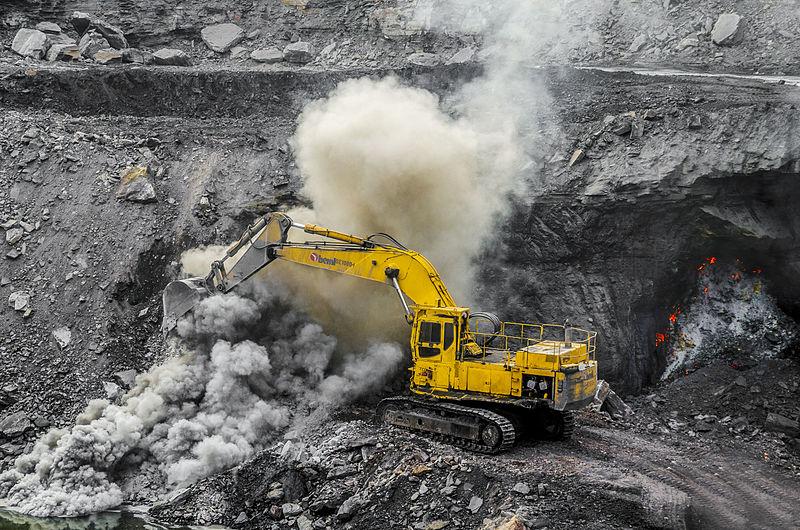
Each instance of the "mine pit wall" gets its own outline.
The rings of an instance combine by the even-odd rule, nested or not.
[[[547,138],[526,192],[514,199],[513,207],[481,261],[481,283],[487,306],[509,319],[563,321],[599,330],[601,374],[619,388],[632,392],[657,379],[666,362],[655,346],[655,333],[665,326],[670,308],[684,299],[694,286],[693,269],[705,249],[746,247],[761,257],[781,286],[775,293],[788,308],[797,303],[796,250],[791,247],[798,220],[792,184],[798,172],[796,97],[788,88],[751,83],[663,81],[629,75],[551,69],[542,73],[553,96],[561,134]],[[107,199],[80,196],[94,184],[100,157],[89,158],[76,175],[51,163],[46,173],[54,194],[65,185],[81,204],[75,219],[95,219],[95,237],[108,237],[117,243],[95,247],[96,277],[112,277],[114,306],[103,306],[94,316],[96,323],[112,320],[110,346],[95,367],[102,372],[134,366],[141,371],[152,361],[142,357],[141,348],[156,334],[160,288],[181,250],[202,243],[227,243],[257,214],[300,202],[299,177],[286,142],[294,130],[294,119],[307,101],[324,95],[341,80],[367,72],[261,71],[194,71],[168,67],[8,70],[0,76],[0,105],[36,117],[44,128],[50,120],[66,123],[72,129],[111,135],[157,136],[161,144],[154,150],[166,167],[165,179],[155,182],[160,202],[145,207]],[[566,168],[566,159],[604,116],[655,108],[661,117],[646,123],[642,139],[603,135],[576,167]],[[446,95],[480,72],[475,67],[414,68],[395,72],[409,83]],[[73,308],[57,302],[35,314],[34,322],[46,327],[71,315]],[[19,201],[37,209],[53,203],[35,184],[23,183]],[[76,243],[72,237],[51,238],[49,251],[61,254]],[[74,204],[66,202],[51,207],[64,217],[75,216]],[[201,196],[211,197],[212,211],[197,210]],[[136,314],[145,306],[153,307],[148,318],[137,320]],[[693,116],[701,116],[701,128],[688,127]],[[21,261],[10,264],[12,274],[26,266]],[[75,370],[92,359],[75,359]],[[136,274],[154,275],[155,279],[137,279]],[[94,291],[98,302],[109,295]],[[733,212],[724,216],[710,206]],[[127,230],[114,228],[121,218]]]

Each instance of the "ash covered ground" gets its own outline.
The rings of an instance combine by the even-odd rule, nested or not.
[[[441,2],[206,2],[74,2],[7,1],[0,8],[0,208],[5,247],[0,255],[0,358],[0,491],[7,505],[31,516],[76,516],[125,505],[148,506],[152,518],[176,525],[219,524],[235,528],[794,528],[799,522],[800,464],[797,247],[800,152],[798,65],[800,15],[793,1]],[[580,413],[574,439],[564,443],[527,442],[498,457],[476,455],[372,421],[377,399],[406,392],[407,336],[396,300],[384,292],[281,268],[234,296],[210,298],[168,341],[160,334],[161,290],[170,280],[205,268],[258,214],[291,209],[301,220],[364,233],[386,231],[431,258],[460,301],[510,320],[563,321],[599,330],[600,375],[626,400]],[[693,77],[668,70],[716,73],[717,77]],[[114,517],[96,520],[110,529],[120,524]],[[62,524],[23,518],[19,524]]]

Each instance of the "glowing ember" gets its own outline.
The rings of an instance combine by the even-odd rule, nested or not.
[[[665,342],[667,337],[665,333],[658,333],[658,331],[655,335],[655,343],[657,347],[664,343]]]

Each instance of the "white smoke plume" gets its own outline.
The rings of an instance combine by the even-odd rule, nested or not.
[[[399,346],[378,343],[361,355],[347,355],[341,368],[330,365],[337,339],[323,333],[322,328],[301,313],[285,305],[286,300],[279,291],[274,295],[259,285],[256,301],[236,295],[217,295],[204,300],[192,315],[182,320],[177,328],[183,340],[171,343],[172,357],[136,377],[135,386],[116,403],[93,399],[71,429],[53,429],[37,442],[31,453],[18,457],[13,469],[0,475],[0,493],[15,510],[34,516],[75,516],[106,510],[122,503],[129,488],[124,481],[137,475],[130,469],[154,469],[157,476],[154,493],[160,494],[238,464],[275,441],[289,428],[297,429],[308,423],[307,413],[314,408],[317,418],[324,417],[325,411],[381,387],[386,378],[393,374],[404,358]]]

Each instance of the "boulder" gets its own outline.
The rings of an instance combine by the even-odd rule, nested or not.
[[[800,437],[800,423],[791,419],[776,413],[768,413],[765,422],[764,430],[775,432],[781,432],[793,437]]]
[[[59,25],[55,23],[51,22],[43,21],[36,24],[35,29],[47,34],[61,34],[61,29]]]
[[[722,46],[731,46],[741,41],[744,26],[742,17],[734,13],[729,13],[720,15],[713,27],[711,34],[711,40],[716,44]]]
[[[70,344],[72,336],[70,329],[66,327],[61,327],[52,331],[52,335],[58,345],[59,349],[63,350],[65,348]]]
[[[79,35],[83,35],[89,27],[91,23],[91,16],[85,12],[74,11],[70,19],[71,24],[75,29]]]
[[[204,43],[212,50],[218,53],[225,53],[245,38],[244,30],[235,24],[229,23],[223,23],[205,27],[201,31],[201,37]]]
[[[144,203],[155,202],[156,198],[155,189],[149,178],[149,168],[146,166],[133,166],[123,171],[120,180],[120,184],[116,193],[116,198],[135,202]]]
[[[123,49],[128,47],[128,43],[121,29],[102,20],[96,18],[91,21],[92,28],[102,35],[107,40],[111,47],[118,49]]]
[[[93,30],[90,30],[83,35],[78,45],[81,54],[86,57],[92,57],[100,50],[111,48],[109,42],[99,33]]]
[[[80,59],[81,55],[80,49],[77,45],[61,44],[53,44],[48,50],[46,57],[47,61],[53,62],[56,61],[72,61]]]
[[[93,59],[97,62],[101,64],[108,64],[114,62],[122,62],[122,54],[119,50],[112,48],[106,48],[98,51],[93,55]]]
[[[610,388],[602,405],[601,410],[608,412],[611,417],[618,420],[622,420],[626,419],[633,414],[633,410],[612,390]]]
[[[14,245],[21,240],[25,233],[24,228],[13,228],[6,231],[5,236],[6,242],[10,245]]]
[[[283,52],[284,60],[292,63],[305,64],[313,60],[315,53],[314,47],[310,42],[299,41],[294,43],[291,43],[285,47]]]
[[[25,412],[20,411],[6,416],[0,421],[0,433],[8,438],[12,438],[17,437],[23,434],[28,430],[32,428],[32,424]]]
[[[14,52],[24,57],[30,57],[35,59],[39,59],[43,58],[47,50],[48,38],[46,34],[36,29],[22,28],[16,34],[13,40],[11,48]]]
[[[484,501],[481,497],[476,496],[472,496],[467,507],[468,510],[474,514],[478,512],[483,505]]]
[[[184,52],[182,50],[169,48],[163,48],[153,53],[153,62],[158,65],[191,66],[191,58]]]
[[[253,50],[250,54],[250,58],[257,62],[264,63],[276,63],[284,60],[284,54],[277,47],[269,47]]]
[[[30,300],[30,294],[25,291],[17,291],[13,292],[9,295],[8,302],[9,306],[12,307],[16,311],[24,311],[28,307]]]

